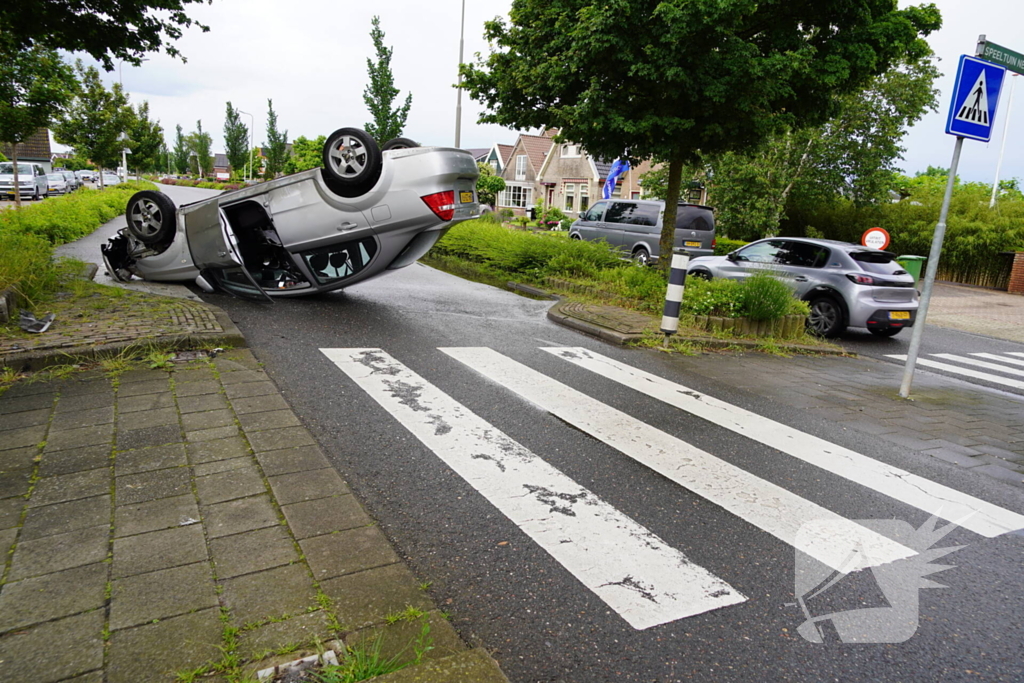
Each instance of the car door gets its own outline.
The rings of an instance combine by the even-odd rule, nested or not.
[[[658,255],[658,244],[660,237],[660,232],[657,228],[660,207],[658,204],[643,202],[632,203],[629,213],[624,213],[620,221],[620,244],[616,246],[629,253],[641,245],[653,256]]]
[[[777,264],[778,251],[783,248],[784,240],[774,239],[769,239],[752,243],[730,254],[720,269],[719,276],[731,279],[742,281],[756,273],[772,272]]]
[[[235,237],[231,230],[229,222],[216,201],[210,201],[182,208],[179,212],[185,224],[185,231],[193,261],[204,276],[208,276],[225,290],[240,297],[254,300],[269,301],[270,297],[264,292],[244,266],[238,251]]]
[[[632,214],[634,206],[631,202],[612,201],[606,211],[603,220],[597,224],[597,239],[604,238],[614,249],[623,250],[623,231],[626,222]]]
[[[822,245],[794,240],[785,240],[776,254],[777,269],[775,274],[792,287],[797,298],[803,298],[808,292],[821,283],[822,267],[827,263],[831,253],[830,249]]]
[[[606,201],[599,201],[592,205],[588,209],[575,224],[573,228],[583,240],[592,241],[599,239],[598,234],[598,227],[604,216],[604,213],[610,203]]]

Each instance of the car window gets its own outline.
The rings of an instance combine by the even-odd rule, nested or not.
[[[779,240],[772,240],[753,244],[738,250],[737,255],[744,260],[755,263],[777,263],[777,254],[783,247],[783,242]]]
[[[891,253],[882,251],[856,251],[849,254],[858,267],[863,271],[877,274],[888,275],[905,272],[903,268],[895,259],[895,255]]]
[[[605,215],[604,221],[611,223],[628,223],[635,205],[619,202],[615,202],[610,205]]]
[[[677,209],[676,224],[676,229],[692,230],[699,231],[708,231],[713,230],[713,223],[707,218],[710,214],[709,210],[705,208],[685,205],[679,205]]]
[[[782,265],[813,268],[821,268],[827,263],[830,253],[830,249],[820,245],[803,242],[791,241],[786,241],[776,254],[776,262]]]
[[[582,220],[589,221],[600,221],[604,211],[607,206],[607,202],[599,202],[591,206],[582,218]]]
[[[656,205],[635,205],[629,221],[631,224],[643,226],[656,226],[658,221],[660,208]]]

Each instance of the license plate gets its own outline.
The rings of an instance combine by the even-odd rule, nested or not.
[[[910,311],[889,311],[889,320],[910,320]]]
[[[473,192],[461,191],[459,194],[460,199],[460,203],[472,203],[474,199]]]
[[[697,241],[687,241],[683,243],[687,247],[697,247],[697,248],[701,247],[701,242]]]

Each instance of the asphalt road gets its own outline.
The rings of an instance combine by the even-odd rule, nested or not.
[[[870,638],[902,623],[914,635],[904,642],[853,644],[833,626],[824,626],[825,644],[808,642],[797,631],[805,619],[795,585],[821,569],[764,527],[793,521],[787,495],[849,520],[898,520],[920,528],[929,517],[900,496],[890,497],[762,444],[554,356],[539,347],[579,347],[688,387],[690,397],[718,399],[789,426],[1023,515],[1024,494],[990,478],[944,465],[869,436],[842,430],[784,405],[685,373],[680,360],[654,352],[614,348],[557,326],[544,318],[548,304],[452,277],[418,264],[341,292],[263,305],[213,293],[201,297],[227,310],[272,378],[339,470],[466,639],[489,649],[514,683],[541,681],[1019,681],[1024,679],[1021,643],[1024,535],[1011,533],[990,537],[958,528],[934,545],[964,545],[944,562],[957,567],[938,575],[939,590],[915,590],[886,594],[876,572],[854,572],[825,594],[804,601],[811,615],[882,607],[859,626]],[[734,603],[643,627],[609,595],[609,583],[629,588],[659,608],[696,587],[672,572],[696,567],[728,587],[698,597],[733,596]],[[736,472],[708,476],[699,470],[689,489],[676,480],[689,471],[684,457],[660,474],[643,462],[645,445],[656,439],[678,440],[673,456],[694,456],[682,442],[691,444],[751,477],[711,503],[711,490]],[[554,379],[570,388],[561,406],[551,407],[506,388],[489,369],[476,369],[441,348],[486,348],[525,366],[501,382],[520,382],[526,392]],[[631,560],[644,572],[642,556],[652,550],[663,558],[686,557],[665,569],[668,586],[655,596],[642,581],[595,582],[592,577]],[[500,497],[503,476],[541,464],[548,482],[567,477],[574,489],[521,485],[529,494]],[[168,188],[178,204],[211,194],[198,189]],[[748,513],[746,507],[787,510],[772,521]],[[458,431],[470,413],[486,423],[484,429]],[[591,555],[565,554],[561,546],[590,543]],[[851,339],[874,349],[906,342]],[[322,349],[362,349],[328,353],[359,360],[334,363]],[[447,452],[434,445],[450,433],[459,437]],[[582,523],[599,512],[584,541]],[[442,410],[440,392],[459,405]],[[879,533],[909,543],[890,528]],[[706,356],[707,363],[729,362],[727,357]],[[608,406],[629,417],[604,416]],[[495,436],[500,431],[522,448]]]
[[[849,519],[903,520],[918,528],[927,514],[822,470],[781,456],[777,451],[571,365],[538,347],[580,346],[834,442],[1023,514],[1024,498],[1018,492],[965,471],[953,471],[871,438],[807,423],[801,414],[725,386],[702,386],[698,378],[685,376],[674,359],[652,352],[612,348],[549,323],[544,316],[547,305],[416,265],[339,293],[266,305],[211,294],[203,298],[228,310],[275,381],[387,533],[467,639],[490,649],[513,681],[735,681],[1022,680],[1024,668],[1019,650],[1024,581],[1019,569],[1024,537],[1011,534],[988,539],[966,530],[957,530],[937,545],[966,545],[949,560],[958,567],[940,576],[949,589],[920,591],[920,629],[906,643],[861,645],[841,644],[834,632],[827,644],[813,644],[797,634],[804,617],[795,600],[795,570],[804,565],[789,544],[683,487],[439,350],[448,347],[483,347],[494,350],[638,420]],[[402,408],[384,408],[320,349],[379,349],[509,437],[743,595],[746,601],[648,628],[636,629],[482,493],[485,483],[467,480],[393,416]],[[816,614],[888,604],[868,572],[849,575],[830,602],[812,608]],[[416,407],[424,395],[417,384],[399,402]],[[552,509],[575,502],[565,495],[553,498]],[[707,362],[729,362],[711,355]]]

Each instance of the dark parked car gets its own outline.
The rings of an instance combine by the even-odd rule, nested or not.
[[[849,243],[827,240],[785,237],[764,239],[750,243],[725,256],[702,257],[689,261],[688,276],[710,278],[715,277],[742,280],[756,273],[767,273],[784,281],[794,289],[796,296],[810,303],[809,329],[825,337],[838,337],[848,326],[866,328],[875,336],[890,337],[914,325],[919,299],[913,277],[897,262],[895,254]]]
[[[471,154],[455,148],[421,147],[401,137],[380,146],[365,132],[354,128],[341,128],[328,137],[322,152],[324,166],[178,207],[164,194],[152,191],[137,192],[127,203],[127,226],[102,249],[107,268],[113,277],[125,280],[133,276],[159,281],[195,281],[203,288],[215,286],[239,296],[259,299],[298,296],[339,289],[411,264],[425,254],[448,229],[459,222],[480,216],[475,190],[478,169]]]
[[[658,258],[660,251],[659,244],[665,208],[664,202],[659,200],[601,200],[596,202],[578,219],[570,226],[570,238],[595,241],[605,239],[610,246],[627,254],[639,263],[645,265]],[[715,226],[713,209],[700,205],[679,203],[677,211],[674,247],[687,249],[693,256],[713,254],[715,239]]]

